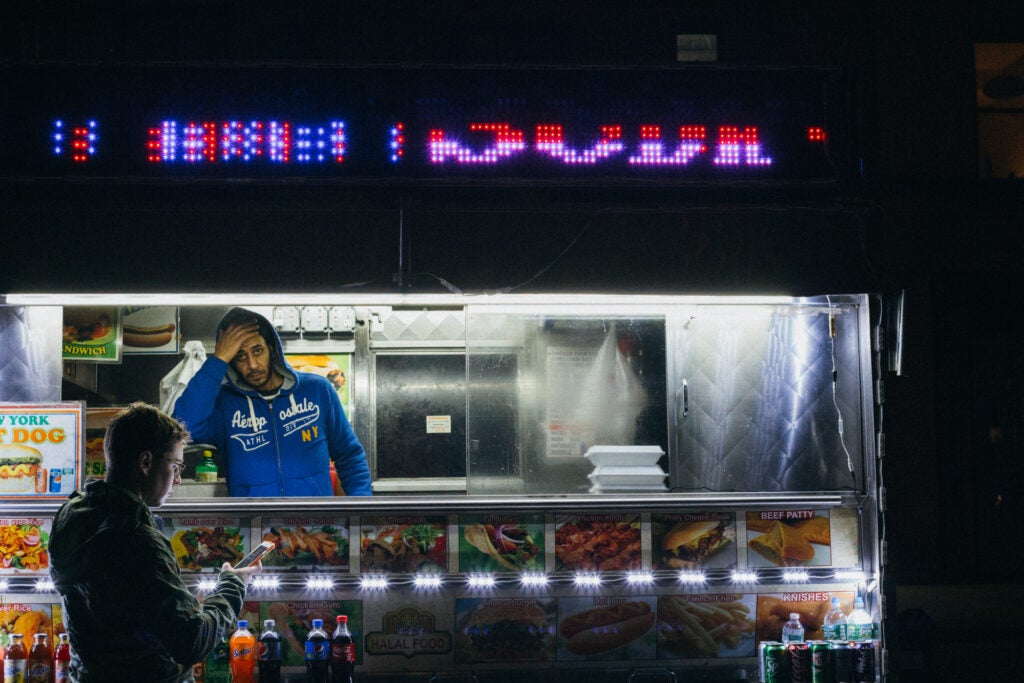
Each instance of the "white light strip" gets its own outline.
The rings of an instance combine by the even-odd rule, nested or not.
[[[35,585],[35,590],[42,592],[51,592],[55,590],[54,582],[50,579],[38,579]]]
[[[748,571],[737,571],[732,571],[731,579],[733,583],[741,584],[744,583],[753,584],[758,583],[758,577],[756,572]]]
[[[648,572],[631,572],[626,575],[626,580],[627,584],[636,586],[645,585],[650,585],[654,583],[654,577],[652,573]]]
[[[467,581],[467,585],[472,588],[493,588],[496,582],[494,576],[488,575],[470,575]]]
[[[809,572],[805,570],[787,570],[783,572],[783,581],[792,583],[805,582],[803,583],[809,582],[810,578]]]
[[[361,586],[363,589],[374,590],[384,590],[388,588],[388,581],[386,576],[365,576],[361,578]]]
[[[7,591],[9,587],[9,583],[5,580],[0,580],[0,592],[5,592]]]
[[[512,294],[410,295],[390,294],[364,294],[360,295],[318,292],[279,294],[245,292],[223,293],[166,292],[162,293],[109,293],[2,293],[2,303],[14,305],[80,306],[85,305],[126,306],[159,305],[193,306],[312,305],[405,305],[422,306],[451,304],[454,299],[466,304],[498,304],[514,306],[536,306],[570,308],[582,307],[608,313],[608,307],[622,307],[615,310],[624,315],[636,315],[638,306],[648,307],[643,313],[662,313],[665,305],[717,304],[730,306],[750,304],[785,304],[794,302],[794,297],[777,295],[601,295],[577,293],[519,295]]]
[[[854,581],[863,583],[866,579],[866,575],[863,571],[857,570],[837,570],[834,575],[835,580],[842,581]]]
[[[542,587],[548,585],[548,578],[545,574],[537,573],[524,573],[520,579],[522,585],[529,587]]]
[[[598,587],[602,585],[602,580],[600,576],[595,574],[577,574],[574,578],[574,582],[577,587]]]
[[[214,590],[216,587],[216,578],[201,578],[198,584],[198,590],[201,591],[206,591],[206,592]]]
[[[706,575],[700,571],[680,571],[678,577],[679,582],[688,585],[705,584],[707,580]]]
[[[256,576],[253,580],[252,584],[253,588],[260,589],[277,589],[280,585],[279,577],[275,576]]]
[[[443,583],[441,575],[418,575],[414,577],[414,585],[418,588],[440,588]]]
[[[307,579],[306,588],[312,590],[330,590],[334,585],[333,580],[329,577],[311,577]]]

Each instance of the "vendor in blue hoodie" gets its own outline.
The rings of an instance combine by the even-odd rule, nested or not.
[[[353,431],[334,388],[320,375],[295,371],[286,361],[280,337],[266,318],[252,311],[234,307],[219,321],[214,355],[208,357],[175,403],[173,415],[185,424],[195,442],[211,443],[224,455],[227,467],[226,478],[230,494],[243,497],[324,496],[333,494],[328,462],[333,459],[343,490],[350,496],[372,496],[370,472],[364,450]]]

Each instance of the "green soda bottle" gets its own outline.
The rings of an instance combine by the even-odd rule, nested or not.
[[[230,683],[231,679],[229,661],[229,648],[228,639],[225,637],[220,640],[212,652],[207,656],[206,667],[205,683]]]
[[[216,483],[218,476],[218,468],[213,456],[212,450],[203,450],[202,457],[196,467],[195,477],[195,481],[199,483]]]

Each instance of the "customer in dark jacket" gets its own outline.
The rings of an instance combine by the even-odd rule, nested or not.
[[[90,482],[83,492],[74,492],[55,516],[49,546],[52,578],[62,598],[64,621],[72,647],[71,674],[77,683],[128,681],[159,683],[190,680],[192,664],[204,658],[232,626],[242,606],[247,583],[261,566],[237,570],[224,563],[215,588],[200,604],[184,583],[168,540],[162,535],[150,510],[163,504],[180,478],[188,434],[181,424],[152,406],[136,402],[113,418],[107,430],[104,445],[107,472],[105,481]]]

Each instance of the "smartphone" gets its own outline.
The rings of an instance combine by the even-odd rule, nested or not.
[[[275,544],[270,541],[263,541],[234,565],[234,568],[244,568],[253,565],[275,548]]]

